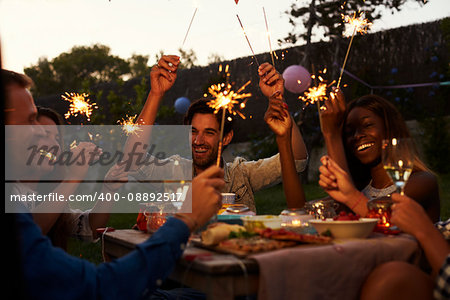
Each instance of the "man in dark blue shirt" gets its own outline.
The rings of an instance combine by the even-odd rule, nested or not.
[[[208,221],[217,211],[221,205],[221,196],[219,190],[224,186],[223,171],[217,167],[212,167],[195,178],[192,182],[192,214],[178,214],[170,219],[155,233],[145,242],[139,245],[128,255],[109,263],[104,263],[97,266],[85,260],[71,256],[59,248],[53,247],[49,239],[42,235],[40,228],[34,223],[30,213],[16,214],[16,230],[19,235],[19,246],[26,299],[139,299],[155,290],[158,283],[169,275],[180,256],[191,232]],[[28,89],[32,81],[24,75],[9,71],[2,70],[1,74],[6,93],[5,110],[5,125],[28,125],[39,126],[36,120],[37,111],[32,97]]]

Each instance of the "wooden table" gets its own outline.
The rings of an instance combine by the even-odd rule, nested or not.
[[[240,259],[232,255],[225,255],[191,246],[188,246],[184,252],[183,257],[176,266],[174,270],[169,277],[170,279],[203,292],[207,295],[208,299],[232,299],[236,296],[249,295],[256,294],[258,289],[258,265],[255,260],[247,259]],[[145,241],[150,235],[136,230],[126,229],[106,233],[103,239],[104,254],[107,260],[111,260],[125,255],[134,249],[136,245]],[[189,261],[185,258],[197,257],[193,260]]]
[[[208,299],[232,299],[236,296],[260,294],[267,299],[279,299],[274,292],[286,290],[302,293],[298,298],[319,299],[340,293],[344,298],[349,299],[357,298],[359,289],[368,273],[378,264],[384,261],[397,260],[410,261],[418,259],[418,247],[415,240],[407,237],[388,237],[380,235],[366,240],[353,240],[335,241],[334,245],[317,246],[307,245],[291,248],[278,252],[263,254],[255,256],[258,261],[277,262],[284,272],[291,274],[290,267],[298,280],[293,283],[281,280],[279,276],[271,272],[267,273],[266,264],[259,266],[255,259],[240,259],[231,255],[225,255],[192,246],[188,246],[185,250],[182,258],[177,264],[169,278],[183,285],[191,287],[205,293]],[[145,241],[150,235],[134,230],[118,230],[104,234],[103,242],[105,256],[111,259],[121,257],[134,249],[136,245]],[[334,270],[323,278],[321,273],[312,272],[316,266],[321,264],[321,270]],[[354,265],[356,269],[351,271],[347,270],[349,265]],[[287,251],[293,255],[283,256]],[[321,289],[321,295],[314,294]],[[353,292],[341,292],[346,289]],[[196,257],[193,261],[188,259]],[[299,269],[302,273],[298,274]]]

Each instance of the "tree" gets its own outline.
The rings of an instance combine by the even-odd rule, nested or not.
[[[180,54],[180,64],[178,68],[179,69],[189,69],[195,66],[197,59],[195,52],[191,49],[187,50],[182,50],[184,49],[180,48],[178,50]],[[165,55],[164,51],[160,50],[158,54],[155,55],[155,59],[157,63],[163,55]]]
[[[45,58],[41,58],[38,62],[38,64],[25,69],[24,72],[33,79],[36,84],[33,90],[36,97],[47,95],[62,93],[66,91],[79,91],[85,86],[90,86],[105,82],[115,81],[130,73],[130,66],[127,61],[117,56],[111,55],[109,47],[102,45],[95,45],[91,46],[75,46],[68,52],[62,53],[57,57],[50,61]]]
[[[148,76],[149,73],[151,68],[148,65],[149,56],[136,54],[133,54],[129,60],[128,61],[130,68],[130,72],[132,77],[135,78],[139,78]]]
[[[224,60],[223,56],[220,55],[216,53],[211,53],[208,57],[208,64],[219,63],[223,61]]]
[[[303,39],[306,43],[305,55],[302,64],[310,66],[311,62],[311,46],[312,37],[317,35],[320,32],[325,40],[331,40],[336,42],[336,46],[334,52],[334,57],[338,58],[339,52],[339,42],[345,31],[345,27],[342,19],[342,15],[348,15],[360,11],[365,13],[365,18],[372,22],[378,19],[382,16],[381,10],[384,8],[390,10],[391,12],[400,11],[402,7],[408,0],[351,0],[343,2],[332,0],[308,0],[302,4],[292,3],[290,10],[286,11],[289,16],[289,22],[293,25],[294,29],[287,37],[279,41],[279,43],[287,43],[294,44]],[[300,22],[306,30],[296,30]],[[409,0],[414,1],[422,5],[424,4],[422,0]]]
[[[192,49],[186,50],[184,50],[180,48],[179,50],[180,54],[181,57],[179,58],[181,59],[180,68],[184,68],[188,69],[194,67],[197,60],[196,54],[195,53]]]
[[[110,48],[104,45],[97,45],[90,46],[77,46],[53,59],[39,58],[37,64],[25,69],[25,73],[32,78],[35,84],[33,91],[35,97],[62,94],[66,92],[88,93],[92,102],[96,102],[99,107],[94,113],[91,120],[91,124],[113,124],[127,115],[132,116],[141,110],[149,89],[148,77],[151,70],[148,64],[149,56],[134,54],[127,60],[111,54]]]

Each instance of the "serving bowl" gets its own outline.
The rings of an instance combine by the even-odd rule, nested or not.
[[[310,220],[309,222],[316,230],[320,235],[328,230],[329,230],[334,238],[340,239],[353,238],[366,238],[373,230],[379,219],[371,218],[360,218],[359,220],[345,221],[336,221],[330,218],[323,220]]]

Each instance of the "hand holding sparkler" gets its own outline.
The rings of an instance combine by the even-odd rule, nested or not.
[[[180,57],[173,55],[164,55],[152,69],[150,73],[151,87],[150,93],[158,97],[162,97],[173,85],[177,77],[177,70],[180,63]]]
[[[263,63],[258,69],[258,74],[260,77],[259,85],[262,93],[268,98],[272,97],[276,92],[280,92],[277,96],[282,98],[284,94],[284,80],[281,74],[277,72],[277,71],[273,66],[268,63]]]
[[[368,199],[359,191],[356,189],[348,172],[341,168],[333,159],[328,156],[322,156],[320,160],[322,164],[319,168],[320,175],[319,180],[319,185],[327,192],[330,197],[339,202],[344,204],[355,212],[364,217],[367,213],[367,203]]]
[[[288,138],[290,141],[291,135],[292,124],[292,120],[290,117],[287,104],[281,100],[277,99],[276,100],[276,96],[269,99],[269,105],[264,117],[265,122],[267,123],[270,128],[275,134],[278,138]]]
[[[320,110],[320,115],[322,122],[322,131],[325,137],[327,135],[334,136],[341,136],[342,129],[344,120],[344,116],[346,108],[345,98],[343,93],[339,88],[334,88],[330,95],[328,99],[324,101],[324,105],[325,109]]]
[[[81,142],[77,144],[75,140],[70,146],[71,152],[74,159],[74,163],[70,165],[69,170],[65,173],[67,174],[65,180],[80,180],[84,179],[87,173],[90,164],[99,159],[103,152],[98,146],[91,142]],[[82,157],[86,157],[87,159],[83,161]]]
[[[105,176],[103,186],[106,190],[112,192],[116,191],[120,188],[127,182],[128,182],[128,172],[124,171],[127,165],[126,163],[118,163],[114,165],[114,166],[110,168]]]
[[[215,114],[222,110],[222,116],[220,129],[219,142],[217,161],[216,165],[220,167],[220,160],[222,151],[223,143],[223,134],[224,130],[225,114],[227,110],[231,115],[238,115],[244,119],[246,118],[240,110],[245,109],[246,101],[253,95],[250,93],[242,93],[247,86],[252,82],[249,81],[236,91],[236,92],[232,90],[232,85],[229,83],[221,83],[213,85],[208,88],[209,94],[214,98],[207,104],[214,109]],[[227,80],[229,75],[227,65],[226,72]],[[245,100],[241,102],[238,100]]]

